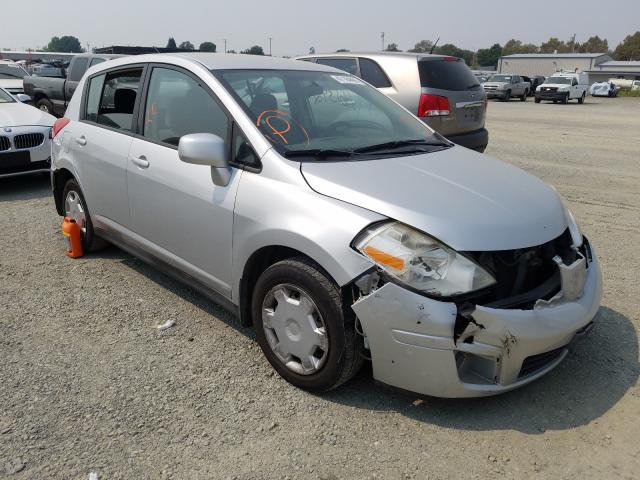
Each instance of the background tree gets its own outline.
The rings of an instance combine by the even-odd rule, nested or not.
[[[585,42],[580,45],[579,51],[583,53],[607,53],[609,50],[608,42],[607,39],[602,39],[597,35],[591,37]]]
[[[538,53],[539,49],[536,45],[530,44],[523,44],[520,40],[512,39],[506,42],[502,50],[502,56],[515,54]]]
[[[73,36],[64,36],[60,37],[54,36],[45,48],[45,51],[54,52],[77,53],[83,52],[79,39]]]
[[[429,40],[421,40],[415,44],[414,48],[408,50],[409,52],[416,53],[429,53],[431,50],[433,46],[433,42]]]
[[[624,61],[636,60],[640,60],[640,31],[638,31],[633,34],[626,37],[616,48],[613,53],[613,57],[617,60]]]
[[[309,54],[315,54],[316,52],[315,46],[314,48],[313,46],[309,48]]]
[[[462,58],[468,65],[472,65],[474,59],[475,53],[473,51],[460,48],[453,44],[445,44],[441,46],[434,49],[434,53],[442,55],[452,56]]]
[[[236,51],[232,49],[228,49],[226,53],[234,54],[238,53]]]
[[[337,50],[336,49],[336,53],[347,52],[351,51],[350,50],[342,48]]]
[[[543,42],[540,47],[540,53],[570,53],[572,50],[571,46],[555,37],[551,37],[547,42]]]
[[[244,54],[257,55],[264,55],[263,47],[256,45],[253,46],[240,52],[240,53]]]
[[[216,44],[212,42],[202,42],[199,47],[200,52],[201,51],[210,52],[216,52]]]
[[[195,49],[195,46],[189,41],[184,41],[180,43],[179,46],[180,49],[193,50]]]
[[[176,49],[177,47],[177,45],[175,39],[172,37],[171,36],[168,40],[166,47],[167,48]]]
[[[487,49],[478,49],[476,56],[476,61],[478,65],[483,66],[496,66],[501,55],[503,50],[500,44],[496,43]]]
[[[396,52],[401,52],[401,51],[396,43],[391,43],[386,46],[385,51]]]

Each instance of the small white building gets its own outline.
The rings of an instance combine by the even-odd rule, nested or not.
[[[595,66],[591,69],[586,71],[589,75],[590,82],[605,82],[612,78],[616,78],[634,80],[640,80],[640,61],[616,61],[614,60],[601,63]]]
[[[558,53],[554,54],[516,54],[500,57],[498,64],[498,73],[515,74],[529,76],[541,75],[545,76],[549,76],[558,71],[569,71],[588,72],[593,70],[603,63],[612,61],[612,57],[606,53]]]

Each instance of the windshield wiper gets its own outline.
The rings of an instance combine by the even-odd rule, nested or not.
[[[351,150],[323,149],[308,149],[304,150],[289,150],[284,152],[283,155],[288,158],[305,157],[319,157],[323,158],[328,157],[348,157],[352,156],[356,153]]]
[[[386,142],[365,147],[357,148],[352,152],[359,153],[370,153],[379,151],[383,151],[410,146],[421,147],[419,146],[440,147],[448,147],[448,144],[437,140],[431,140],[418,139],[414,140],[403,140]],[[419,151],[426,151],[428,150],[415,149]]]

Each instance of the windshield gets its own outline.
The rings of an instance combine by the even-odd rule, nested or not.
[[[572,79],[571,78],[563,77],[550,77],[543,83],[548,84],[566,84],[571,85],[572,81]]]
[[[10,64],[0,64],[0,78],[8,79],[9,78],[17,79],[21,79],[28,75],[28,72],[18,65]]]
[[[494,75],[490,77],[488,81],[491,82],[503,82],[510,83],[512,78],[512,76],[508,75]]]
[[[0,104],[7,103],[12,103],[15,101],[11,95],[9,93],[2,89],[0,89]]]
[[[419,120],[407,112],[387,97],[354,76],[339,73],[289,70],[224,70],[213,72],[234,97],[277,151],[286,156],[315,157],[311,159],[381,154],[394,150],[391,155],[419,153],[450,146],[445,140],[434,134]]]

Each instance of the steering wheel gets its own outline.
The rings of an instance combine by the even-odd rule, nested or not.
[[[376,122],[369,120],[359,119],[354,120],[343,120],[335,122],[331,124],[326,127],[327,130],[335,132],[342,127],[353,128],[359,128],[375,130],[385,133],[388,133],[388,129],[382,125]]]

